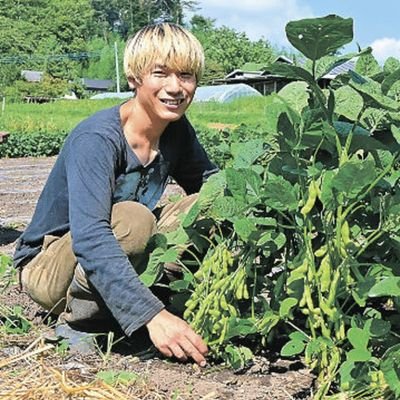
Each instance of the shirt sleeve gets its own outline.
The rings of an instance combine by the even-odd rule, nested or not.
[[[148,321],[165,307],[140,280],[132,265],[120,246],[111,229],[110,219],[117,161],[117,145],[110,140],[94,133],[79,135],[70,142],[69,154],[66,159],[66,164],[69,198],[69,218],[74,252],[79,262],[90,280],[121,327],[128,336]]]
[[[209,159],[203,147],[199,142],[194,129],[188,120],[184,116],[183,124],[180,156],[177,164],[172,174],[171,175],[184,190],[188,194],[197,193],[206,179],[212,174],[218,171],[218,169]]]

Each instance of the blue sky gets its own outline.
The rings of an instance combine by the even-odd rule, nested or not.
[[[363,47],[373,46],[375,57],[381,62],[391,55],[400,59],[400,0],[383,0],[379,1],[367,0],[238,0],[199,0],[199,14],[215,19],[217,26],[225,25],[245,33],[253,40],[264,38],[278,47],[290,46],[286,40],[284,28],[288,21],[304,18],[318,17],[330,14],[335,14],[345,17],[351,17],[354,21],[354,40],[345,50],[350,51],[356,51],[356,41]]]

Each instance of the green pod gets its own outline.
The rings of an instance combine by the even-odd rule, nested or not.
[[[320,267],[318,271],[318,274],[320,278],[320,284],[321,292],[324,293],[328,292],[330,288],[331,282],[331,273],[332,271],[330,258],[329,254],[326,254],[321,261]]]
[[[220,305],[223,310],[227,311],[229,310],[227,301],[225,296],[224,293],[221,297],[220,301]]]
[[[327,246],[325,243],[324,245],[323,245],[318,249],[314,252],[314,255],[319,258],[324,256],[327,252],[328,247]]]
[[[300,211],[303,216],[305,216],[310,213],[310,212],[314,206],[317,198],[318,192],[319,191],[316,182],[312,180],[309,187],[309,191],[308,198],[306,202]]]

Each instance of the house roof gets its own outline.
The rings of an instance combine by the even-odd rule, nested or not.
[[[85,88],[89,90],[107,90],[113,86],[114,82],[111,80],[102,80],[94,79],[82,78],[82,83]]]
[[[250,63],[246,63],[241,69],[237,69],[233,71],[226,75],[223,79],[218,79],[214,82],[232,82],[237,81],[237,82],[262,80],[278,78],[282,78],[281,76],[270,74],[266,65],[258,70],[247,70],[244,68],[253,67],[258,64]],[[344,73],[350,70],[354,70],[355,66],[355,61],[356,60],[352,59],[344,63],[335,67],[321,78],[331,80],[337,77],[339,74]],[[293,64],[293,61],[288,58],[284,56],[278,56],[273,63],[278,62],[282,62],[286,63]]]
[[[336,78],[340,74],[348,72],[350,70],[354,70],[356,62],[354,59],[352,59],[342,64],[335,67],[321,78],[326,79],[332,79]]]
[[[43,76],[43,72],[39,71],[26,70],[22,70],[21,73],[21,77],[25,79],[26,81],[31,82],[40,82]]]

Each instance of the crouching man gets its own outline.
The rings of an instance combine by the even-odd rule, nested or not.
[[[116,322],[128,337],[140,328],[145,326],[155,347],[166,356],[184,360],[191,358],[202,367],[206,362],[207,346],[185,321],[167,311],[163,303],[146,287],[141,283],[135,270],[135,256],[142,253],[150,237],[157,232],[167,232],[177,227],[177,215],[190,209],[205,178],[216,169],[197,140],[194,130],[184,114],[192,100],[203,69],[204,59],[201,45],[191,33],[174,24],[163,23],[144,27],[127,44],[124,57],[124,70],[130,86],[134,91],[134,97],[122,104],[99,112],[79,124],[68,137],[50,174],[39,200],[31,222],[19,240],[15,254],[15,265],[21,269],[21,283],[31,298],[45,308],[59,315],[58,332],[73,343],[81,331],[93,332],[104,331],[110,321]],[[171,175],[188,195],[176,204],[166,206],[155,218],[154,210]]]

